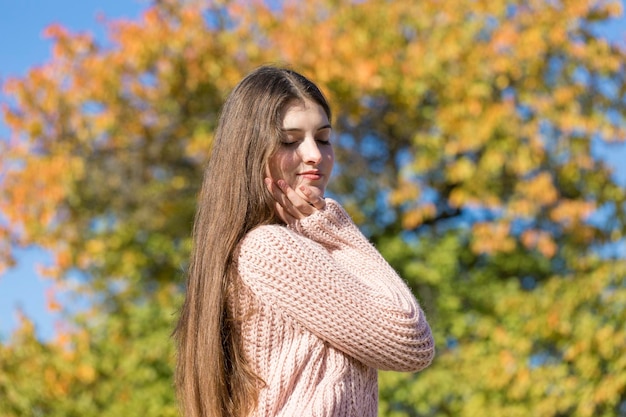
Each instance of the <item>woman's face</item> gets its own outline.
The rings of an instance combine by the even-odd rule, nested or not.
[[[331,134],[331,127],[327,116],[323,108],[318,104],[309,100],[302,102],[294,100],[286,106],[282,126],[283,135],[278,150],[270,157],[268,168],[270,176],[273,181],[284,179],[294,190],[299,191],[300,185],[307,185],[310,189],[313,196],[323,196],[332,171],[334,160],[334,152],[330,142]]]

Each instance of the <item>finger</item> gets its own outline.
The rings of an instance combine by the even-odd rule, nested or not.
[[[319,192],[313,192],[311,188],[305,185],[300,185],[299,189],[307,198],[309,204],[319,210],[325,208],[326,202],[323,196],[319,195]]]
[[[277,184],[283,193],[287,198],[287,200],[283,206],[295,217],[299,219],[306,217],[314,213],[317,209],[309,203],[310,202],[298,193],[283,180],[279,180]]]
[[[267,188],[270,192],[275,201],[275,211],[279,219],[282,219],[283,223],[288,224],[293,221],[293,217],[289,215],[283,207],[278,200],[281,199],[282,192],[274,184],[271,179],[265,178],[264,180]]]
[[[300,202],[300,207],[309,206],[303,209],[304,212],[299,208],[290,200],[289,195],[295,200],[297,201],[298,197],[288,184],[283,180],[279,180],[276,184],[270,179],[266,177],[265,183],[277,204],[276,209],[277,214],[285,223],[289,223],[307,216],[313,212],[313,208],[303,201]]]
[[[289,201],[286,195],[279,186],[270,179],[266,177],[265,182],[267,187],[276,202],[284,208],[290,207],[293,205]]]

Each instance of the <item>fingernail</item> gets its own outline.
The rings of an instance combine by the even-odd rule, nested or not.
[[[310,192],[310,190],[306,187],[303,185],[302,185],[299,187],[302,192],[307,196],[309,196]]]
[[[267,178],[265,178],[264,181],[266,184],[266,185],[270,185],[271,183],[271,179]]]
[[[286,182],[283,180],[279,180],[277,183],[278,185],[281,189],[285,187],[286,186]]]

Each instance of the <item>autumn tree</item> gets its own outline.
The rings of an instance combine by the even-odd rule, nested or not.
[[[25,327],[2,348],[0,366],[7,377],[0,385],[0,414],[10,416],[35,415],[57,416],[80,415],[177,415],[171,378],[174,353],[170,337],[181,296],[183,272],[187,259],[196,196],[218,110],[227,91],[242,74],[237,59],[229,60],[215,57],[236,56],[236,43],[223,27],[208,24],[199,9],[163,3],[148,8],[140,21],[110,21],[108,45],[98,44],[89,33],[71,33],[59,26],[48,27],[46,34],[54,40],[53,59],[42,67],[32,69],[23,80],[9,80],[4,86],[17,105],[5,109],[5,120],[14,133],[2,150],[2,230],[11,246],[36,244],[53,252],[55,262],[43,272],[56,281],[59,291],[70,290],[70,296],[89,299],[90,308],[70,318],[67,329],[49,343],[38,342]],[[31,378],[44,370],[44,377],[34,385]]]
[[[92,301],[90,310],[69,318],[68,330],[51,342],[37,341],[27,322],[0,350],[0,379],[0,411],[7,415],[116,415],[125,410],[141,410],[149,397],[160,406],[141,412],[156,415],[175,415],[170,379],[172,352],[168,337],[180,295],[197,188],[210,146],[216,115],[226,94],[246,71],[265,62],[288,63],[320,83],[334,105],[338,164],[332,189],[386,257],[410,283],[425,306],[437,338],[438,356],[430,369],[418,375],[382,373],[380,415],[407,416],[566,416],[624,415],[626,399],[625,259],[617,249],[625,234],[626,194],[609,168],[593,151],[598,142],[618,148],[626,138],[626,74],[624,45],[611,44],[596,33],[599,24],[622,13],[621,3],[605,1],[517,1],[328,2],[215,2],[210,4],[157,2],[136,22],[109,22],[109,44],[99,44],[87,34],[69,33],[61,27],[48,28],[56,52],[49,63],[4,86],[16,104],[3,110],[13,136],[3,143],[0,166],[3,256],[8,263],[13,246],[36,244],[53,251],[56,263],[46,272],[59,284]],[[45,371],[37,386],[27,379],[20,362]]]

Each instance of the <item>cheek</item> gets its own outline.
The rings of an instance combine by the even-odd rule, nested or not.
[[[291,157],[288,153],[279,150],[276,154],[271,157],[268,163],[268,170],[271,176],[274,179],[284,178],[289,171]]]
[[[326,159],[329,171],[331,171],[334,164],[334,151],[332,147],[328,147],[330,148],[326,151],[325,158]]]
[[[276,155],[274,155],[269,159],[267,169],[268,174],[271,178],[276,179],[277,175],[279,172],[279,166],[278,159]]]

